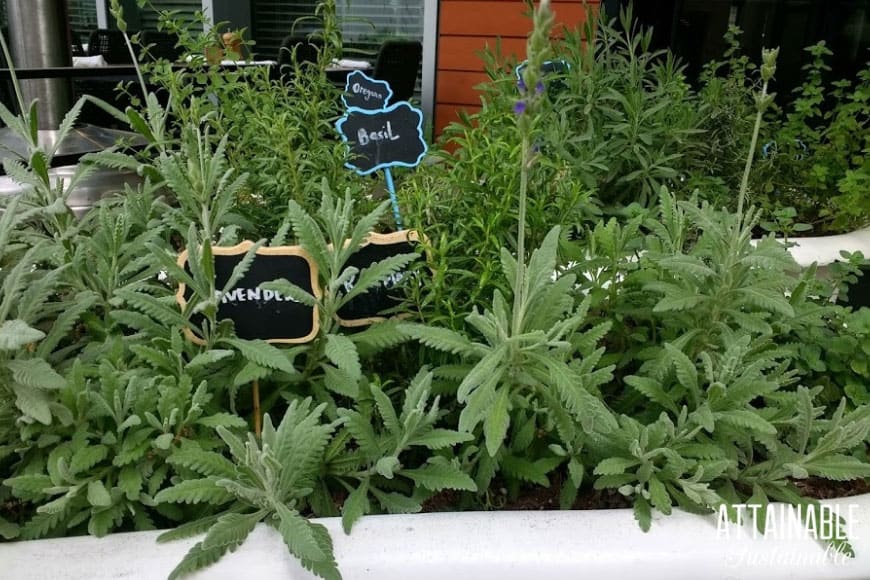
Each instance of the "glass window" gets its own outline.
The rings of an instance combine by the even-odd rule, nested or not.
[[[346,47],[361,51],[373,58],[382,42],[387,38],[398,37],[423,41],[423,0],[337,0],[337,10],[341,20],[343,39]],[[317,21],[314,17],[317,0],[252,0],[252,18],[253,38],[257,42],[256,51],[261,58],[276,58],[282,39],[289,35],[304,36],[318,29]]]

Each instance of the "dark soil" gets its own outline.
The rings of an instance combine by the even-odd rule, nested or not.
[[[509,498],[506,493],[496,494],[491,501],[490,509],[505,511],[527,511],[560,510],[560,486],[557,482],[548,488],[540,487],[530,487],[522,490],[516,498]],[[631,508],[631,501],[614,490],[596,490],[589,488],[582,488],[571,509],[579,510],[594,509],[610,509]],[[461,502],[462,493],[448,490],[437,494],[423,504],[423,513],[435,512],[462,511]],[[469,505],[466,510],[483,509],[483,506]]]
[[[841,482],[828,480],[820,478],[811,478],[804,480],[795,480],[793,483],[800,491],[802,495],[819,499],[829,499],[841,497],[849,497],[863,494],[870,493],[870,479],[859,479]]]
[[[558,481],[548,488],[538,487],[530,487],[521,491],[517,498],[512,499],[503,494],[492,501],[490,508],[505,511],[525,511],[560,510]],[[805,480],[797,480],[793,482],[803,496],[819,499],[828,499],[853,496],[870,493],[870,479],[839,482],[817,478],[810,478]],[[632,508],[631,500],[620,494],[615,490],[596,490],[584,487],[580,492],[571,509],[577,510],[608,509]],[[463,511],[461,500],[463,493],[448,490],[435,495],[423,504],[423,513],[458,511]],[[483,506],[471,506],[464,509],[468,510],[482,509]]]

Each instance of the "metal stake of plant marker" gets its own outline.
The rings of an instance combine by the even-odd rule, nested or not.
[[[404,229],[402,224],[399,207],[394,184],[390,168],[384,170],[387,187],[392,205],[393,212],[397,227],[399,231]]]

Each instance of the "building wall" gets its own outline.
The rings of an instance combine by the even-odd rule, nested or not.
[[[456,119],[458,110],[474,112],[480,109],[479,93],[473,87],[487,80],[483,64],[478,53],[486,47],[495,48],[496,39],[501,37],[501,50],[504,55],[514,55],[519,59],[525,59],[526,38],[531,26],[527,4],[524,0],[439,0],[439,6],[434,128],[436,135],[441,133],[444,127]],[[564,25],[573,27],[583,23],[585,16],[585,9],[581,0],[552,0],[552,7],[556,17],[557,25],[555,32]],[[596,8],[601,0],[588,0],[588,4]]]

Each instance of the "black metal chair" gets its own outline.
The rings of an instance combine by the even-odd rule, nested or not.
[[[317,64],[324,46],[322,39],[293,36],[288,36],[283,39],[279,52],[277,60],[277,68],[280,75],[292,74],[295,66],[308,66]]]
[[[100,29],[96,29],[90,33],[88,48],[88,55],[93,56],[102,55],[107,64],[133,64],[133,60],[131,57],[122,32],[118,30]]]
[[[147,30],[142,32],[142,46],[147,47],[148,55],[154,59],[164,59],[173,62],[177,62],[182,57],[182,49],[176,46],[178,40],[177,36],[169,32]]]
[[[86,55],[81,43],[77,39],[73,39],[71,44],[70,49],[71,56],[80,57],[88,55]]]
[[[419,69],[422,59],[422,43],[418,41],[390,40],[384,43],[379,50],[373,74],[374,78],[388,82],[393,92],[391,102],[406,101],[413,96]]]

